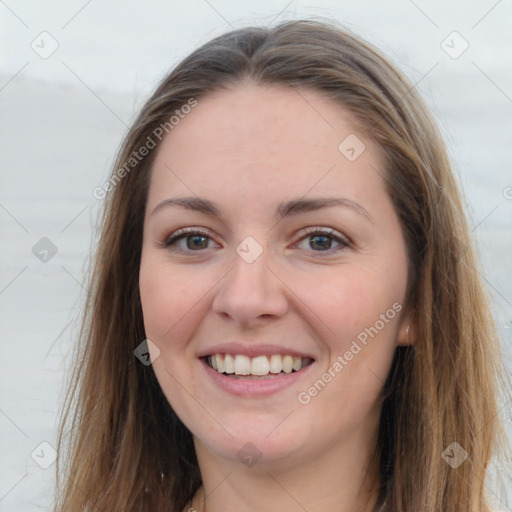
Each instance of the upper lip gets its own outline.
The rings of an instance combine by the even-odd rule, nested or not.
[[[198,357],[200,358],[215,354],[224,353],[235,355],[239,354],[248,356],[249,357],[254,357],[262,355],[271,355],[275,354],[284,355],[290,355],[296,357],[308,357],[312,359],[316,359],[310,354],[296,349],[270,344],[259,344],[253,341],[248,341],[244,343],[238,342],[229,342],[215,345],[206,348],[198,352]]]

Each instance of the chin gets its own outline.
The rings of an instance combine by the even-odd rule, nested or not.
[[[290,429],[276,428],[282,418],[275,422],[260,422],[256,426],[253,419],[243,419],[226,422],[224,426],[231,436],[224,429],[218,429],[213,436],[211,431],[199,432],[199,436],[194,435],[196,447],[199,457],[201,450],[205,449],[221,458],[229,461],[237,465],[241,464],[251,468],[256,465],[260,468],[267,468],[277,465],[290,464],[305,448],[311,441],[306,434],[298,429]]]

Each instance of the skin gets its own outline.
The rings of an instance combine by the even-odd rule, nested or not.
[[[404,303],[407,281],[407,256],[400,224],[382,180],[383,164],[378,147],[360,130],[348,110],[313,91],[297,91],[287,87],[243,84],[209,94],[163,140],[153,167],[147,205],[140,272],[140,289],[146,334],[161,352],[152,365],[168,401],[193,434],[207,500],[192,503],[198,510],[217,511],[336,510],[342,512],[372,510],[377,498],[376,468],[368,462],[375,451],[381,405],[378,397],[390,368],[395,347],[409,343],[406,327],[410,321],[403,309],[379,331],[327,385],[305,405],[296,398],[324,374],[365,328],[372,326],[395,303]],[[197,353],[234,338],[249,343],[272,343],[313,355],[315,362],[295,384],[266,397],[237,397],[214,385]],[[290,199],[335,197],[349,198],[366,210],[368,216],[344,205],[293,214],[280,220],[274,216],[278,205]],[[175,205],[164,206],[152,213],[158,204],[170,198],[199,196],[217,204],[221,218]],[[195,227],[208,237],[198,251],[185,237],[169,248],[163,245],[168,236],[183,227]],[[352,163],[337,147],[349,134],[355,134],[367,147]],[[235,250],[250,235],[264,250],[254,262],[248,264]],[[349,246],[328,238],[329,250],[325,250],[317,237],[303,232],[308,227],[330,229]],[[246,467],[236,455],[250,441],[262,455],[253,467]]]

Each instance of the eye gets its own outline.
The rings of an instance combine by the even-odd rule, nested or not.
[[[340,234],[331,229],[322,228],[318,228],[308,228],[306,231],[306,235],[299,240],[294,246],[306,250],[312,250],[315,252],[336,252],[344,249],[350,246],[350,241]],[[306,242],[307,247],[303,247]]]
[[[163,246],[171,250],[179,252],[200,252],[201,250],[208,249],[218,246],[211,238],[208,234],[195,229],[187,228],[183,228],[176,231],[166,238],[163,244]]]

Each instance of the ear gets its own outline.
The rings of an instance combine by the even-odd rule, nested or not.
[[[400,324],[398,333],[397,338],[397,345],[404,346],[413,345],[416,339],[417,333],[417,327],[416,322],[413,317],[409,312],[405,312],[402,316],[400,320]]]

